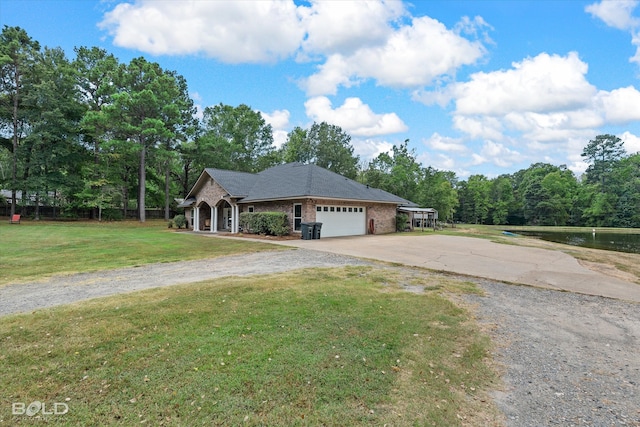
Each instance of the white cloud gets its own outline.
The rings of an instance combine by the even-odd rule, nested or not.
[[[448,29],[437,20],[425,16],[413,19],[411,26],[403,26],[391,34],[385,42],[378,45],[362,47],[350,55],[334,54],[319,68],[319,72],[308,78],[303,84],[309,95],[334,94],[340,84],[347,86],[359,80],[374,79],[378,85],[403,88],[418,87],[430,84],[438,77],[453,74],[460,66],[473,64],[486,53],[483,44],[477,41],[471,41]]]
[[[309,99],[305,103],[306,113],[308,117],[317,122],[325,122],[339,126],[346,132],[355,136],[375,136],[403,132],[407,130],[407,126],[404,123],[395,113],[377,114],[373,112],[369,106],[365,104],[358,98],[347,98],[341,107],[333,109],[331,102],[328,98],[321,96]]]
[[[307,31],[307,36],[302,45],[304,51],[313,55],[318,53],[327,54],[339,53],[348,55],[365,46],[371,46],[383,43],[393,31],[390,22],[397,19],[406,13],[402,2],[394,1],[366,2],[341,0],[343,1],[313,1],[310,8],[301,10],[303,15],[302,19]]]
[[[99,27],[107,30],[114,38],[115,45],[160,55],[194,54],[201,53],[228,63],[254,62],[267,62],[289,56],[298,49],[305,34],[297,8],[292,1],[263,0],[258,2],[239,1],[229,2],[186,0],[177,2],[163,1],[138,0],[133,3],[122,3],[106,14]]]
[[[640,121],[640,92],[632,86],[613,90],[609,92],[605,91],[600,91],[596,99],[596,103],[601,110],[608,122],[617,124],[622,123],[626,123],[636,121]]]
[[[267,123],[271,125],[275,129],[284,129],[288,127],[289,123],[290,115],[290,111],[286,110],[276,110],[271,113],[264,112],[260,111],[261,115]]]
[[[191,98],[194,102],[194,105],[196,109],[195,117],[199,120],[203,119],[204,112],[204,108],[202,105],[202,98],[198,92],[193,92],[189,94]]]
[[[628,131],[626,131],[618,136],[624,143],[624,148],[628,154],[634,154],[640,152],[640,136],[635,135]]]
[[[572,128],[579,129],[598,127],[604,123],[604,115],[593,106],[597,89],[586,80],[588,66],[578,58],[577,53],[570,53],[565,57],[543,53],[535,57],[513,63],[511,69],[472,74],[467,82],[453,83],[430,92],[415,92],[413,98],[428,105],[438,104],[444,107],[453,100],[455,104],[453,123],[455,128],[474,138],[500,140],[503,133],[511,131],[527,133],[542,129]]]
[[[458,162],[451,157],[445,154],[441,153],[431,153],[427,152],[416,155],[416,160],[424,166],[429,166],[435,169],[439,170],[454,171],[458,177],[464,176],[468,176],[468,171],[463,170],[458,167]]]
[[[379,84],[396,87],[412,87],[430,84],[435,78],[441,75],[453,73],[458,67],[474,63],[485,54],[485,49],[481,43],[464,38],[447,28],[437,20],[425,16],[413,19],[411,26],[402,27],[390,37],[384,45],[359,50],[351,59],[355,60],[356,66],[356,73],[361,76],[375,78]]]
[[[510,166],[522,160],[522,156],[518,151],[512,150],[502,144],[491,141],[486,141],[481,150],[481,154],[482,158],[487,159],[497,166],[505,168]]]
[[[372,139],[367,139],[354,138],[350,141],[354,149],[354,154],[358,155],[362,161],[367,162],[375,158],[382,153],[387,153],[391,151],[393,147],[393,144],[386,141],[380,141]]]
[[[631,34],[631,44],[636,47],[636,52],[634,56],[630,58],[630,62],[640,64],[640,18],[633,16],[634,10],[640,2],[637,0],[604,0],[599,3],[596,3],[586,6],[585,11],[600,19],[607,25],[620,30],[627,31]]]
[[[585,10],[592,15],[600,19],[609,26],[622,30],[626,30],[634,28],[640,25],[640,20],[632,16],[633,11],[639,2],[636,0],[616,0],[614,1],[608,0],[586,6]]]
[[[288,136],[290,113],[288,110],[276,110],[271,113],[261,112],[260,113],[266,123],[272,125],[273,132],[274,144],[276,148],[280,148],[286,141]]]
[[[640,121],[640,91],[631,86],[608,91],[598,90],[586,80],[588,66],[574,53],[563,56],[543,54],[514,63],[511,69],[472,74],[467,82],[456,82],[437,90],[436,97],[450,97],[455,106],[452,115],[452,127],[462,133],[462,138],[448,139],[437,134],[424,143],[433,149],[442,151],[457,147],[461,156],[467,154],[461,149],[466,145],[472,151],[470,142],[480,140],[484,146],[474,149],[468,161],[474,166],[491,163],[500,167],[506,167],[544,156],[550,163],[557,163],[559,159],[565,159],[576,172],[583,170],[580,154],[585,144],[605,126],[636,123]],[[434,97],[427,93],[418,95],[429,104],[433,104]],[[449,146],[450,142],[467,141],[463,144]]]
[[[179,2],[144,0],[136,0],[131,3],[121,3],[105,14],[99,26],[111,35],[116,46],[135,49],[157,55],[183,55],[203,54],[227,63],[252,63],[271,62],[295,56],[301,60],[309,59],[320,61],[318,72],[303,83],[309,96],[334,94],[339,86],[348,86],[361,80],[374,79],[380,85],[396,87],[414,87],[431,83],[437,77],[454,73],[460,66],[474,63],[486,53],[482,42],[461,37],[460,32],[476,37],[490,27],[480,18],[465,18],[457,29],[450,30],[438,21],[425,16],[413,18],[409,25],[401,21],[409,16],[402,1],[343,1],[337,2],[312,0],[309,5],[296,5],[293,0],[229,1],[211,1],[183,0]]]
[[[427,139],[423,141],[426,146],[434,150],[441,151],[459,153],[464,153],[468,151],[468,148],[463,144],[461,139],[457,138],[453,138],[440,135],[439,133],[435,132]]]
[[[472,156],[471,166],[478,166],[488,162],[488,159],[480,154],[476,153],[473,153]]]
[[[358,82],[352,78],[351,68],[346,59],[341,55],[336,54],[329,57],[326,62],[318,67],[319,71],[305,79],[301,84],[305,89],[308,96],[331,95],[336,95],[339,86],[350,87]]]
[[[503,126],[501,121],[495,117],[485,116],[477,116],[469,117],[462,115],[453,115],[453,127],[463,132],[472,138],[490,139],[499,140],[503,138]]]
[[[454,84],[450,90],[455,99],[457,114],[470,115],[478,114],[487,115],[502,115],[515,111],[549,112],[584,106],[590,102],[596,90],[585,78],[588,68],[587,64],[581,61],[576,53],[572,52],[565,57],[543,53],[533,58],[527,58],[521,62],[512,64],[512,70],[474,73],[468,82]]]

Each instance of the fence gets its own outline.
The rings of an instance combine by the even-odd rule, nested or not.
[[[90,209],[65,209],[63,213],[59,207],[43,206],[39,206],[39,215],[40,219],[56,219],[60,220],[67,219],[98,219],[98,211]],[[16,206],[16,213],[20,214],[25,218],[35,218],[36,206]],[[165,208],[160,209],[146,209],[145,214],[147,219],[164,219],[165,215]],[[137,209],[128,209],[126,215],[126,219],[136,219],[138,215]],[[3,215],[8,217],[10,214],[11,206],[8,204],[0,207],[0,211]],[[180,212],[174,210],[170,210],[170,218],[172,218]],[[123,209],[111,210],[119,213],[119,217],[122,217]],[[106,219],[105,211],[103,211],[103,219]]]

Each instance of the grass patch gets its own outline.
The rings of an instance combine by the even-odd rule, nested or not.
[[[495,387],[496,376],[486,363],[490,343],[469,320],[469,314],[440,293],[459,285],[452,280],[419,294],[403,291],[406,279],[387,268],[348,267],[339,269],[315,269],[251,278],[230,278],[195,284],[155,289],[85,302],[29,314],[4,317],[0,327],[0,390],[0,419],[13,425],[34,419],[10,413],[12,402],[67,402],[68,414],[44,416],[49,423],[71,425],[131,425],[145,422],[151,425],[447,425],[498,425],[500,419],[485,392]],[[410,284],[430,284],[412,278]],[[462,281],[459,290],[471,287]]]
[[[149,221],[145,223],[134,221],[110,222],[44,222],[25,221],[18,225],[12,225],[2,221],[0,225],[3,249],[0,257],[3,273],[0,277],[0,285],[33,280],[54,274],[63,274],[111,269],[154,263],[207,258],[240,253],[246,253],[267,250],[283,250],[283,247],[265,243],[249,242],[238,239],[216,239],[168,229],[165,221]]]

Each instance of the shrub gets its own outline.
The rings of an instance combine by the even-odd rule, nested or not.
[[[409,217],[408,215],[403,213],[400,213],[396,215],[396,231],[400,232],[405,230],[407,226],[407,222],[409,221]]]
[[[279,212],[244,212],[240,214],[240,225],[245,232],[257,234],[262,234],[279,236],[288,235],[290,232],[287,216],[285,213]]]
[[[178,228],[179,229],[186,227],[186,219],[185,215],[181,214],[174,216],[173,222]]]
[[[113,208],[107,208],[102,210],[102,218],[103,220],[112,221],[119,221],[123,220],[123,214],[122,210]]]

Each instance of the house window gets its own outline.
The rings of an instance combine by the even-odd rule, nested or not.
[[[323,209],[324,212],[328,212],[328,207],[326,206],[324,206]]]
[[[322,207],[321,206],[317,206],[316,209],[317,212],[321,212],[322,211]]]
[[[248,212],[253,213],[254,211],[254,206],[248,206]]]
[[[348,209],[348,212],[352,212],[353,210],[352,206],[351,208],[350,206]]]
[[[299,231],[301,230],[302,214],[302,204],[294,204],[294,230]]]
[[[330,207],[330,212],[335,212],[335,207],[333,206]]]

